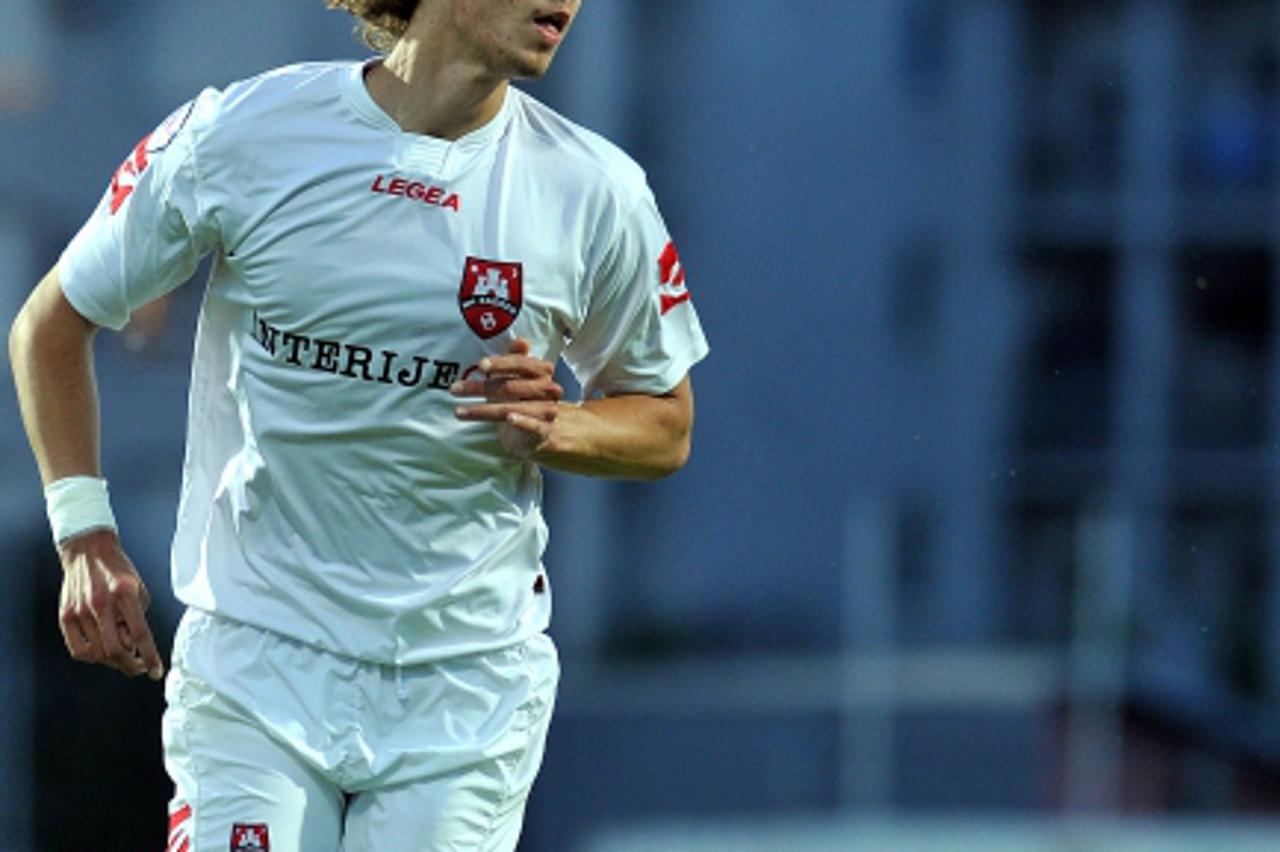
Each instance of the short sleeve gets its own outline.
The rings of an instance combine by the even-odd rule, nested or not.
[[[156,130],[142,139],[120,166],[92,215],[64,251],[58,265],[64,294],[75,309],[95,324],[119,330],[125,325],[134,310],[188,280],[199,261],[217,245],[217,229],[201,202],[195,143],[200,127],[215,108],[216,90],[208,90],[170,115]]]
[[[658,210],[652,192],[647,189],[622,215],[612,243],[593,273],[591,297],[583,322],[572,336],[563,356],[588,395],[626,393],[665,393],[677,386],[692,366],[710,351],[689,294],[685,273],[674,244]]]

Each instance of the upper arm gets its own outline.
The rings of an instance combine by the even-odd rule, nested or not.
[[[673,427],[687,433],[692,425],[694,410],[694,406],[692,384],[690,375],[686,374],[675,387],[665,393],[640,395],[649,396],[666,406],[667,415]]]
[[[30,294],[13,323],[10,333],[9,343],[11,360],[17,362],[22,347],[29,347],[41,340],[50,342],[69,341],[91,337],[98,327],[79,313],[68,300],[62,288],[60,269],[56,264],[41,280]]]
[[[617,394],[605,398],[614,400],[624,398],[631,402],[628,417],[644,421],[640,424],[647,432],[663,435],[661,441],[667,444],[677,461],[675,468],[682,467],[690,452],[694,412],[694,401],[691,378],[687,373],[675,387],[664,393],[654,394]]]
[[[662,398],[669,400],[671,415],[671,425],[681,448],[681,466],[689,454],[694,414],[694,402],[691,378],[688,374],[667,394]]]
[[[197,144],[213,95],[204,95],[183,107],[131,151],[116,172],[91,216],[65,249],[59,261],[59,273],[66,298],[81,313],[98,325],[120,330],[136,309],[154,300],[188,279],[202,257],[215,248],[219,238],[217,223],[203,199],[205,193],[196,164]]]
[[[687,377],[690,368],[707,354],[706,342],[686,288],[686,279],[673,242],[648,186],[636,190],[633,197],[617,200],[617,215],[608,250],[602,252],[596,266],[588,271],[592,283],[587,311],[564,353],[565,359],[588,394],[597,391],[610,395],[633,393],[659,395],[667,394]]]

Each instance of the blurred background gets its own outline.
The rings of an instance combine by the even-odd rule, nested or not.
[[[1280,848],[1280,385],[1276,342],[1280,329],[1280,3],[1254,0],[591,0],[538,97],[616,141],[645,165],[680,249],[714,353],[694,374],[700,413],[692,463],[671,481],[641,486],[550,476],[547,497],[563,685],[543,772],[529,805],[523,852],[814,850],[1236,850]],[[86,216],[133,143],[195,92],[289,61],[364,56],[348,18],[313,0],[207,3],[148,0],[0,0],[0,318],[4,325]],[[54,622],[59,575],[7,368],[0,383],[0,850],[161,849],[169,787],[159,760],[160,688],[72,664]],[[99,345],[105,459],[125,542],[153,590],[157,631],[168,635],[179,614],[167,585],[167,552],[178,488],[196,282]]]

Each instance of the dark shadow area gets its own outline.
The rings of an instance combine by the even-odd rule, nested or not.
[[[164,703],[162,684],[130,679],[108,669],[76,663],[67,655],[56,620],[61,570],[54,552],[44,540],[32,543],[24,561],[37,578],[33,606],[40,616],[35,619],[33,642],[36,677],[34,743],[34,848],[46,852],[131,852],[164,849],[167,805],[172,789],[162,765],[160,723]],[[162,654],[167,658],[167,637],[162,637]]]

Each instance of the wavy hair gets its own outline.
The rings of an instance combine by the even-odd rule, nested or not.
[[[329,9],[342,9],[360,20],[360,31],[365,43],[375,50],[383,53],[389,52],[404,33],[421,0],[325,0]]]

